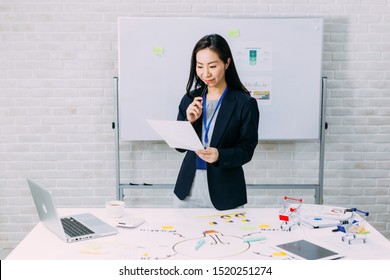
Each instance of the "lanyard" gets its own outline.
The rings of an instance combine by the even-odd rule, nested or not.
[[[205,146],[209,141],[208,134],[211,124],[212,121],[215,115],[215,114],[220,106],[225,95],[227,91],[228,87],[226,87],[218,102],[210,119],[208,123],[207,124],[206,107],[206,93],[204,92],[202,97],[203,115],[203,123],[205,131],[204,140]]]

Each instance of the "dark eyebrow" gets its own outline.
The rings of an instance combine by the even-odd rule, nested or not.
[[[217,62],[219,61],[213,61],[208,63],[207,64],[219,63]],[[197,62],[197,64],[202,64],[203,66],[203,63]]]

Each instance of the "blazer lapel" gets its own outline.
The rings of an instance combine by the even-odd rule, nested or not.
[[[225,130],[225,129],[229,122],[235,107],[235,101],[234,94],[230,88],[229,88],[225,95],[218,113],[213,132],[212,138],[210,144],[210,146],[215,147],[217,147],[218,144]]]

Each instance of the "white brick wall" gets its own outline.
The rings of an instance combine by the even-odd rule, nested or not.
[[[32,178],[52,189],[60,206],[99,207],[115,196],[114,132],[111,127],[114,116],[113,77],[117,75],[117,16],[248,16],[255,17],[272,16],[324,16],[325,23],[323,75],[328,77],[327,120],[330,125],[326,135],[325,176],[324,201],[329,204],[357,207],[370,212],[369,221],[390,239],[390,5],[388,0],[222,0],[169,1],[159,0],[141,1],[133,0],[1,0],[0,8],[0,249],[11,250],[38,222],[25,179]],[[318,143],[305,142],[271,143],[259,143],[253,161],[245,167],[249,184],[315,183],[318,175]],[[174,183],[182,155],[173,151],[161,142],[121,143],[122,182],[146,183]],[[169,207],[172,202],[171,189],[136,189],[125,192],[127,205],[134,207]],[[305,201],[313,203],[313,191],[266,190],[250,190],[249,206],[267,206],[278,205],[282,196],[288,194],[303,196]]]

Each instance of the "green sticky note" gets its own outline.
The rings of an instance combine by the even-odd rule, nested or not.
[[[240,36],[240,30],[238,29],[230,29],[228,32],[228,36],[231,38],[235,38]]]
[[[255,230],[258,228],[255,226],[241,226],[240,229],[245,230]]]
[[[154,47],[152,50],[153,55],[159,56],[163,56],[164,52],[164,48],[162,47]]]

